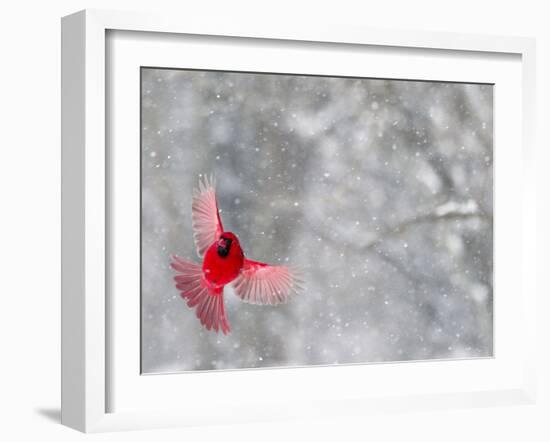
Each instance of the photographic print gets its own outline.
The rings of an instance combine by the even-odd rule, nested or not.
[[[143,375],[201,370],[239,369],[491,357],[493,353],[493,85],[466,83],[141,67],[141,367]]]

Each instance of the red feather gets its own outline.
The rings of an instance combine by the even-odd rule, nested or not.
[[[287,302],[289,296],[293,293],[298,293],[302,288],[302,283],[300,272],[287,266],[274,266],[263,263],[245,259],[244,265],[239,276],[236,280],[234,286],[236,293],[243,301],[254,304],[268,304],[273,305]]]

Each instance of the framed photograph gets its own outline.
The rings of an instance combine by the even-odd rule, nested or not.
[[[62,250],[62,422],[83,432],[240,422],[430,408],[531,403],[534,399],[535,268],[534,157],[534,43],[531,39],[313,26],[297,29],[247,23],[209,23],[196,20],[94,10],[76,13],[62,20],[63,123]]]

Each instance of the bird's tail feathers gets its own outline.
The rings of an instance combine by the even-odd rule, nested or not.
[[[217,333],[220,329],[224,334],[230,333],[230,326],[226,316],[223,295],[223,288],[215,288],[209,287],[203,275],[201,266],[197,264],[183,259],[176,256],[172,256],[172,260],[171,267],[179,273],[174,278],[176,283],[176,287],[180,292],[182,297],[190,308],[195,308],[197,317],[203,325],[209,330],[214,329]]]

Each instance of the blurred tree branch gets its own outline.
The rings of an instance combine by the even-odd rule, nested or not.
[[[357,246],[355,241],[349,241],[353,249],[357,252],[363,252],[382,244],[387,240],[393,237],[398,236],[404,233],[408,230],[419,225],[429,223],[434,223],[442,221],[457,221],[475,219],[479,219],[488,222],[492,222],[492,217],[480,210],[479,205],[472,201],[469,207],[460,206],[452,207],[448,205],[457,203],[449,202],[436,207],[432,212],[419,215],[387,228],[380,232],[377,237],[364,244]],[[335,238],[321,230],[308,220],[309,227],[320,237],[324,240],[334,243],[340,243],[340,240]]]

